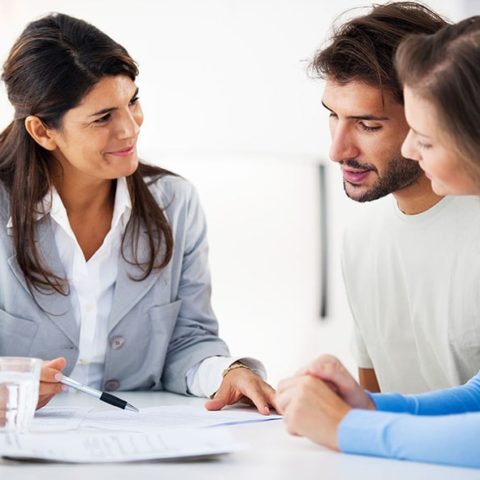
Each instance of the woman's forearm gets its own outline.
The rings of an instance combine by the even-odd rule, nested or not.
[[[369,455],[382,457],[476,468],[480,468],[480,443],[477,438],[480,430],[480,413],[474,413],[458,415],[426,416],[419,416],[386,412],[359,410],[354,409],[347,414],[340,424],[338,432],[339,448],[346,453]]]
[[[390,412],[409,413],[417,415],[441,415],[472,412],[480,411],[480,375],[478,374],[464,385],[434,392],[417,395],[402,395],[393,393],[383,394],[372,394],[371,397],[376,406],[377,410]]]

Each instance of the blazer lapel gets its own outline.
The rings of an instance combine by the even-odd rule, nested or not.
[[[164,270],[154,269],[147,278],[141,281],[134,280],[144,274],[141,268],[129,263],[120,254],[117,277],[113,299],[112,308],[108,323],[109,333],[131,309],[148,293],[155,283],[165,281],[163,274]],[[140,235],[138,249],[140,262],[145,261],[148,250],[148,243],[145,235]],[[126,242],[127,259],[133,259],[131,235],[128,242]],[[161,250],[160,257],[163,253]]]
[[[60,294],[56,292],[50,293],[43,293],[39,292],[33,288],[34,295],[37,302],[43,310],[45,315],[77,346],[79,345],[79,329],[71,311],[72,307],[70,295],[66,296]],[[56,247],[50,216],[47,215],[36,223],[37,231],[37,246],[39,250],[41,259],[47,269],[62,278],[67,278]],[[9,258],[9,266],[17,279],[26,291],[30,293],[24,275],[19,266],[15,254]]]

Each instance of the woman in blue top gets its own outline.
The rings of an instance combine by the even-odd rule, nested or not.
[[[463,386],[420,395],[370,394],[362,389],[340,362],[334,357],[325,355],[316,360],[297,375],[280,383],[276,399],[283,411],[288,430],[292,433],[305,436],[318,443],[344,452],[480,468],[480,373]],[[480,17],[476,16],[445,28],[435,34],[408,37],[400,46],[396,55],[396,66],[400,79],[404,86],[405,110],[410,131],[402,147],[402,155],[418,162],[431,180],[433,189],[437,194],[480,195],[480,69]]]

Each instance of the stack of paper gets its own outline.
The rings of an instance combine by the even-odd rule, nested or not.
[[[127,462],[164,459],[196,457],[225,454],[243,448],[240,444],[234,441],[229,431],[225,429],[173,429],[150,434],[128,433],[96,434],[78,432],[74,434],[6,434],[0,435],[0,452],[2,457],[20,460],[42,460],[77,463]]]
[[[0,456],[9,458],[25,460],[29,459],[80,463],[123,462],[220,455],[238,450],[241,446],[226,428],[205,428],[281,419],[278,415],[264,416],[246,409],[234,409],[210,412],[201,407],[182,406],[164,406],[141,409],[138,413],[117,409],[94,411],[88,408],[48,407],[41,410],[35,416],[31,433],[27,434],[0,434]],[[65,433],[67,429],[75,432]]]

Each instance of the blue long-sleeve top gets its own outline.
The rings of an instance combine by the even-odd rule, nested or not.
[[[342,452],[468,467],[480,468],[480,372],[465,385],[420,395],[380,394],[372,394],[371,397],[377,409],[376,411],[352,409],[340,423],[338,435],[339,447]]]

